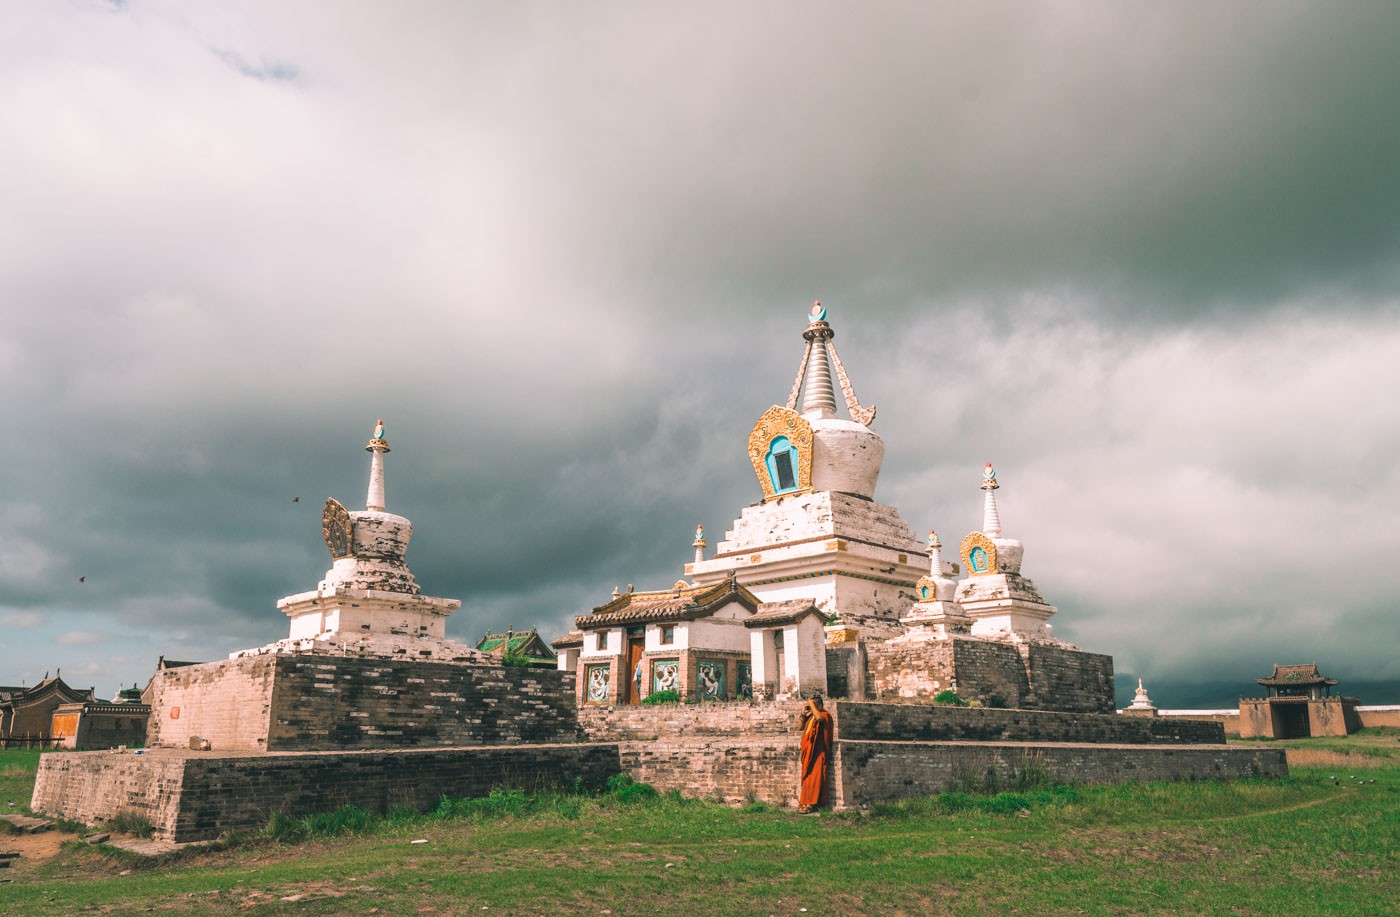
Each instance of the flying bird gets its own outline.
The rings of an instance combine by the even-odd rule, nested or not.
[[[299,496],[295,496],[291,499],[293,503],[298,503],[299,501]]]
[[[84,583],[86,578],[85,575],[78,577],[78,581],[81,583]]]

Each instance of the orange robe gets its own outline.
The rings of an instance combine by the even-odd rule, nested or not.
[[[819,806],[823,800],[828,755],[831,749],[833,729],[831,715],[823,711],[808,717],[801,736],[800,752],[801,782],[799,797],[799,806]]]

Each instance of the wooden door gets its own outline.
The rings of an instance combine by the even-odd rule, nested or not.
[[[626,704],[639,704],[641,699],[641,681],[646,674],[639,671],[645,644],[645,636],[636,636],[629,639],[627,657],[627,666],[623,674],[626,681]]]

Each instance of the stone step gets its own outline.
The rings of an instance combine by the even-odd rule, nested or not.
[[[23,833],[35,834],[54,828],[54,822],[45,819],[35,818],[17,814],[0,814],[0,819],[13,825]]]

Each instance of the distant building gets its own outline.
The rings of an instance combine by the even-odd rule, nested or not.
[[[33,687],[0,688],[0,740],[9,745],[18,740],[45,740],[50,739],[54,712],[62,705],[97,700],[92,690],[78,690],[67,685],[57,673],[51,678],[47,676]]]
[[[142,690],[134,685],[130,688],[123,689],[110,701],[93,700],[59,705],[52,717],[51,735],[57,746],[72,750],[89,750],[144,745],[151,706],[142,702]]]
[[[553,669],[557,667],[556,653],[538,634],[534,627],[527,630],[518,632],[511,629],[501,633],[488,633],[476,644],[476,649],[503,659],[507,656],[523,657],[533,667]]]
[[[1316,663],[1292,665],[1274,665],[1272,675],[1255,681],[1268,690],[1268,697],[1240,700],[1240,736],[1284,739],[1317,736],[1345,736],[1362,726],[1356,710],[1359,700],[1354,697],[1331,696],[1331,690],[1339,681],[1320,675]]]

